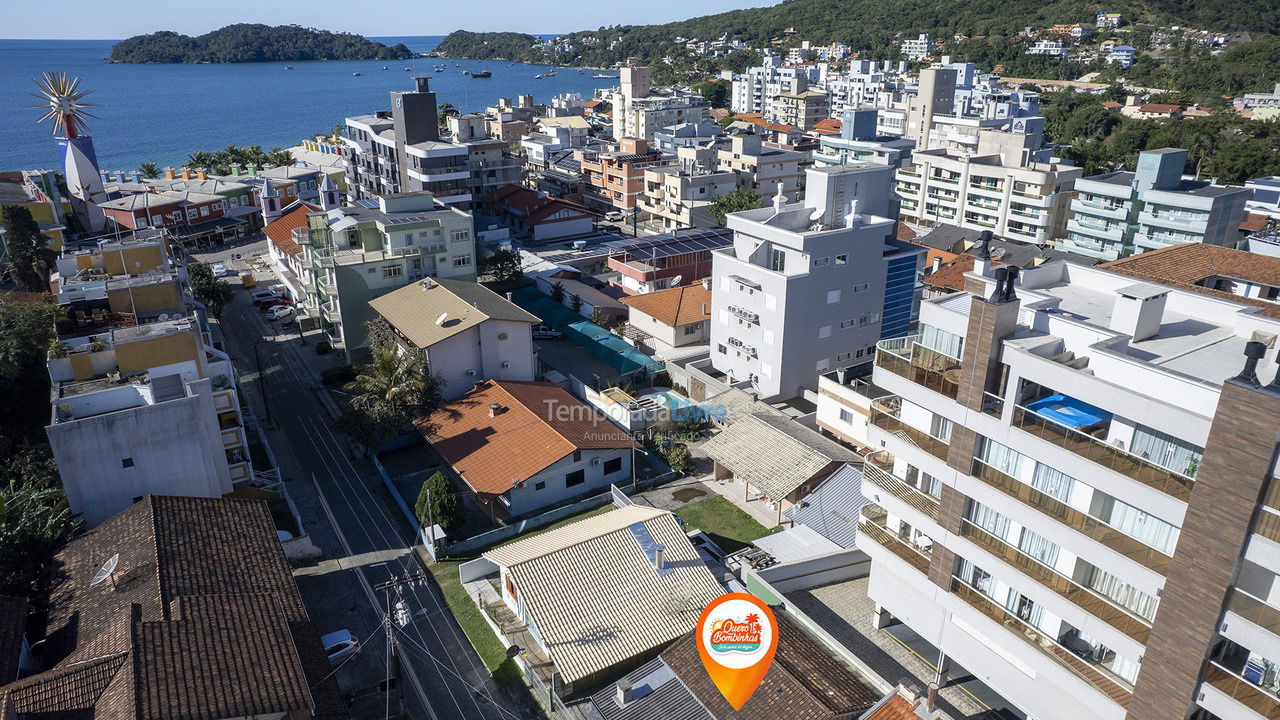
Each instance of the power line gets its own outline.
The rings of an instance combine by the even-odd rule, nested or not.
[[[489,694],[484,692],[479,688],[473,685],[454,670],[446,665],[427,649],[414,641],[412,637],[405,633],[404,641],[411,648],[423,654],[425,658],[435,663],[453,675],[476,694],[484,694],[497,709],[506,715],[517,720],[523,720],[522,716],[516,714],[498,704],[496,699]],[[400,632],[404,632],[402,628]]]

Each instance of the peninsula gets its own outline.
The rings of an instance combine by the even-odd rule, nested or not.
[[[115,63],[231,63],[322,60],[402,59],[412,57],[412,52],[403,44],[388,46],[351,33],[338,33],[297,26],[272,26],[261,24],[234,24],[196,37],[165,31],[131,37],[113,45],[109,61]]]

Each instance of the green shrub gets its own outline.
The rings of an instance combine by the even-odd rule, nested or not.
[[[332,347],[329,341],[319,341],[315,347],[315,352],[320,355],[328,354],[332,351]]]
[[[461,526],[465,518],[460,498],[446,477],[441,472],[435,472],[424,482],[415,506],[415,513],[423,527],[429,527],[431,522],[438,524],[447,532],[451,532]]]

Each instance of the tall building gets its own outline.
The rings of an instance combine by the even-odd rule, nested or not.
[[[1003,91],[991,77],[980,78],[973,63],[951,63],[944,66],[923,69],[920,73],[916,93],[908,97],[903,137],[914,141],[918,150],[941,148],[969,152],[977,152],[982,130],[1006,130],[1022,135],[1032,135],[1027,144],[1037,150],[1043,145],[1043,121],[1039,116],[1039,96],[1033,93]]]
[[[650,68],[638,66],[626,66],[620,70],[620,87],[605,94],[605,98],[613,107],[613,134],[615,138],[635,138],[652,141],[655,133],[674,125],[687,122],[707,122],[710,118],[707,102],[698,94],[684,92],[673,88],[662,88],[653,86]]]
[[[1061,249],[1104,260],[1113,260],[1134,254],[1188,242],[1235,247],[1239,238],[1239,227],[1246,217],[1246,205],[1252,196],[1251,189],[1184,180],[1182,175],[1186,162],[1187,150],[1168,148],[1140,153],[1135,172],[1115,171],[1076,180],[1077,196],[1070,202],[1070,214],[1065,233],[1056,245]]]
[[[874,401],[867,433],[875,452],[867,457],[862,492],[876,503],[864,510],[856,542],[872,559],[869,592],[884,622],[896,617],[939,650],[942,676],[962,668],[1029,716],[1042,720],[1253,719],[1280,713],[1275,678],[1280,649],[1276,587],[1280,569],[1280,486],[1276,482],[1276,448],[1280,438],[1280,386],[1259,360],[1276,356],[1265,342],[1280,333],[1274,303],[1149,284],[1115,272],[1054,261],[1019,273],[980,262],[967,278],[969,291],[922,303],[918,335],[879,343],[873,384],[893,394]]]
[[[93,526],[149,494],[219,497],[232,491],[235,482],[250,480],[253,474],[232,364],[228,356],[213,345],[203,318],[184,294],[178,267],[171,262],[162,230],[150,230],[119,240],[106,240],[92,246],[64,249],[51,283],[65,312],[47,362],[51,382],[51,420],[46,432],[71,509]]]
[[[1046,244],[1061,233],[1072,185],[1083,172],[1080,168],[1037,160],[1039,128],[1027,133],[981,130],[978,154],[972,155],[945,149],[916,150],[908,163],[896,171],[902,218],[915,225],[928,227],[938,224],[950,224],[980,231],[991,230],[999,236],[1039,244]],[[1043,125],[1042,118],[1031,118],[1026,121]]]
[[[895,240],[890,168],[883,166],[863,165],[809,170],[804,202],[787,203],[780,192],[771,207],[730,214],[727,226],[734,231],[734,246],[712,251],[713,317],[711,328],[711,358],[714,367],[736,381],[748,379],[764,399],[794,397],[817,387],[818,375],[867,357],[884,333],[905,334],[913,322],[917,268],[925,249]]]
[[[796,67],[780,67],[767,57],[764,65],[750,68],[742,75],[735,76],[732,83],[731,108],[735,114],[756,113],[767,115],[773,111],[773,99],[780,95],[804,92],[808,90],[811,78],[809,69]]]
[[[772,117],[775,122],[792,125],[805,130],[812,129],[819,121],[829,118],[830,101],[826,91],[812,90],[805,90],[800,92],[780,94],[773,98],[772,109]]]
[[[813,159],[818,166],[840,165],[860,163],[873,163],[897,168],[909,163],[915,142],[904,138],[880,135],[877,129],[878,110],[872,108],[858,110],[850,110],[843,113],[840,135],[824,135],[819,139],[820,148],[813,153]]]

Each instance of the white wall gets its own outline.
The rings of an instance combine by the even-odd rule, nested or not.
[[[440,376],[445,382],[444,395],[446,399],[454,399],[466,393],[478,382],[487,379],[530,381],[534,379],[535,361],[530,323],[487,319],[479,325],[469,328],[433,345],[427,350],[428,362],[432,372]]]
[[[510,499],[509,511],[515,516],[551,507],[578,496],[597,493],[605,489],[611,484],[625,485],[631,482],[631,452],[628,448],[607,450],[583,450],[579,462],[573,462],[572,455],[567,456],[528,480],[522,488],[513,488],[507,495]],[[585,482],[566,488],[566,475],[577,470],[584,470]],[[608,475],[603,474],[606,461],[614,458],[621,459],[620,470]],[[617,428],[606,420],[600,419],[600,432],[617,432]],[[546,483],[542,489],[537,488],[538,483]]]

